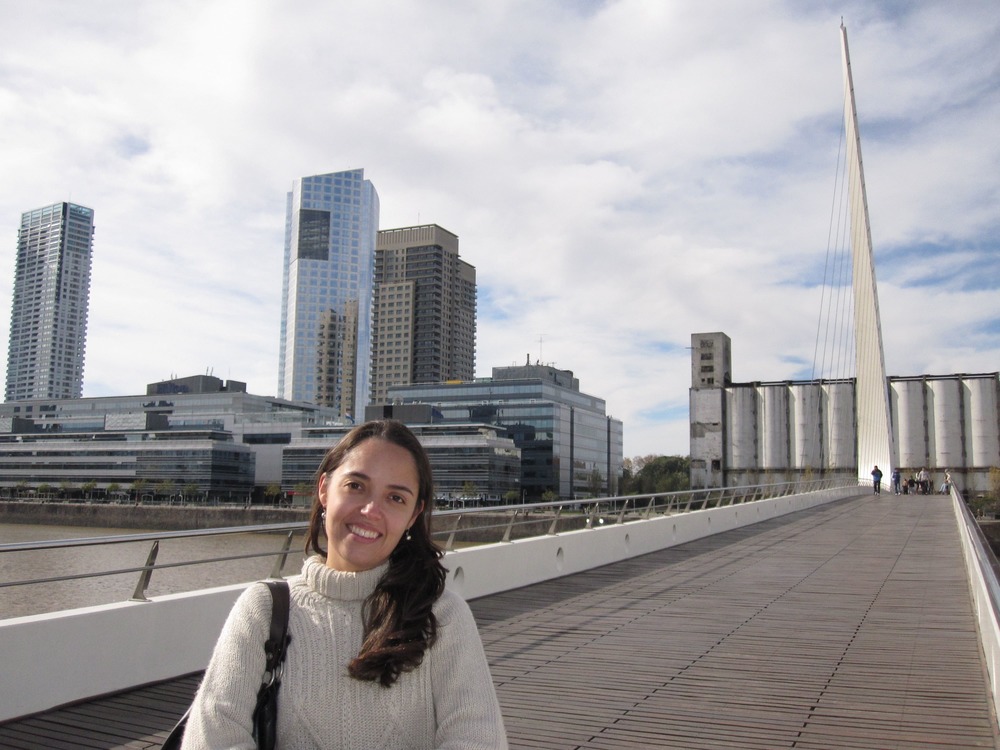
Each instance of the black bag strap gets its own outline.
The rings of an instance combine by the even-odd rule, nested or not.
[[[290,597],[288,581],[283,580],[268,580],[263,582],[268,586],[272,599],[272,610],[269,636],[264,645],[266,659],[264,684],[269,684],[280,681],[281,666],[284,661],[290,637],[287,632],[289,615]]]
[[[285,658],[287,646],[291,639],[287,632],[290,602],[289,586],[286,580],[268,580],[263,582],[268,586],[272,599],[272,610],[269,637],[265,644],[266,663],[264,681],[258,694],[258,702],[254,712],[255,732],[257,729],[257,715],[270,686],[280,684],[280,668]],[[184,714],[175,725],[162,746],[162,750],[179,750],[191,709],[190,705]],[[274,746],[273,731],[270,739],[270,747]]]

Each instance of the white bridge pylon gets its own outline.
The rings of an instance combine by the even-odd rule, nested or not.
[[[856,405],[858,477],[871,480],[870,472],[876,464],[886,476],[896,464],[896,451],[890,415],[889,389],[885,369],[884,354],[869,217],[856,108],[846,29],[842,23],[841,33],[845,94],[845,120],[847,151],[847,175],[851,222],[852,274],[856,359]]]

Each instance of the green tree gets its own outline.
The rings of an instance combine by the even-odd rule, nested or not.
[[[138,503],[141,498],[141,493],[148,483],[147,479],[137,478],[132,483],[130,488],[135,496],[135,502]]]
[[[599,470],[595,467],[588,477],[587,487],[588,491],[592,497],[599,497],[607,494],[606,490],[607,488],[604,479]]]
[[[89,499],[91,495],[97,486],[97,482],[94,480],[89,480],[81,486],[81,490],[82,490],[86,498]]]
[[[280,484],[276,483],[271,483],[266,486],[264,493],[266,499],[272,503],[276,501],[276,499],[280,497],[282,493]]]
[[[690,488],[690,458],[680,456],[649,456],[623,460],[622,495],[632,495],[662,493],[686,490]]]
[[[189,502],[197,499],[199,488],[198,484],[195,482],[189,482],[184,484],[182,491],[185,501]]]
[[[161,479],[155,486],[155,494],[169,497],[172,495],[176,485],[174,481],[170,479]]]

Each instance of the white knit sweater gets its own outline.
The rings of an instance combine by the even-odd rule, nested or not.
[[[278,698],[278,750],[357,750],[456,748],[464,750],[508,747],[500,711],[477,627],[466,602],[447,590],[434,605],[439,635],[417,669],[403,673],[391,688],[349,677],[346,666],[359,652],[363,634],[362,605],[388,566],[359,573],[343,573],[328,568],[318,556],[305,561],[301,575],[290,579],[291,601],[289,627],[291,637]],[[225,624],[195,700],[184,737],[183,750],[253,749],[251,717],[264,670],[264,644],[269,630],[271,597],[265,585],[252,585],[240,596]]]

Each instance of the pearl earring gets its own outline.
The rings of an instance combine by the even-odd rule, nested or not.
[[[326,509],[324,508],[321,512],[321,519],[325,524],[326,516]]]
[[[405,533],[405,540],[409,542],[412,538],[411,533],[409,528],[408,528]]]

